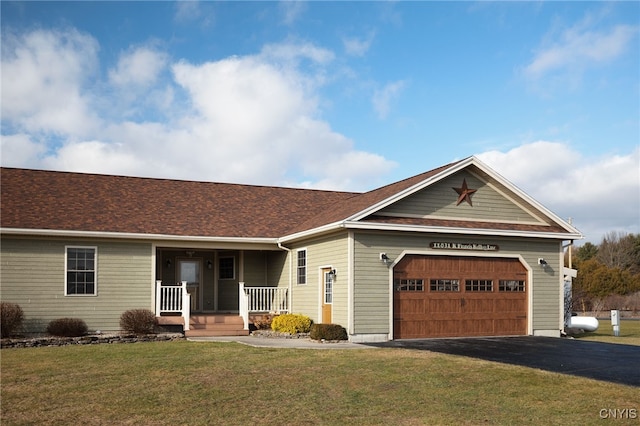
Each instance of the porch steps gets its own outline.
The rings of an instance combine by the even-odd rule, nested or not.
[[[217,314],[213,315],[195,314],[190,317],[190,330],[185,332],[185,337],[231,336],[240,336],[249,334],[249,330],[244,330],[244,323],[242,317],[236,314]]]

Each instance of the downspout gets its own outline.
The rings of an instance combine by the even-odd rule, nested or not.
[[[282,245],[280,241],[278,241],[277,244],[279,248],[286,251],[287,253],[290,268],[289,269],[289,273],[288,296],[288,308],[289,312],[287,313],[292,313],[293,309],[292,308],[292,285],[293,281],[292,277],[293,271],[293,266],[292,249],[286,247]]]

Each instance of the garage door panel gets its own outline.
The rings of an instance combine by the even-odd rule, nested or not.
[[[403,336],[402,338],[419,338],[425,335],[427,332],[429,324],[424,321],[399,321],[394,323],[394,329],[396,328],[400,331]]]
[[[522,329],[526,329],[526,318],[522,319],[504,319],[495,321],[496,328],[500,332],[495,334],[499,335],[522,335]]]
[[[394,295],[394,338],[449,337],[466,336],[517,335],[527,334],[527,271],[517,259],[411,255],[405,257],[394,269],[394,279],[419,281],[424,285],[418,286],[397,286]],[[458,283],[454,286],[442,286],[442,280],[454,280]],[[434,286],[430,285],[431,280],[436,280]]]
[[[447,298],[440,299],[428,299],[428,312],[431,314],[445,313],[448,314],[457,314],[461,312],[461,305],[460,300]]]
[[[526,312],[527,306],[526,300],[518,299],[498,299],[494,301],[496,311],[505,313],[510,312],[517,312],[519,313]]]
[[[494,310],[494,301],[486,298],[480,299],[465,298],[463,307],[465,313],[492,313]]]
[[[492,335],[494,332],[494,323],[492,320],[484,319],[470,320],[472,319],[466,319],[462,321],[462,327],[466,335],[471,336],[475,336]]]
[[[401,312],[403,317],[413,314],[425,315],[425,307],[426,301],[423,299],[406,299],[399,301],[395,305],[397,311]]]

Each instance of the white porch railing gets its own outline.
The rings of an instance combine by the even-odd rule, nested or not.
[[[248,330],[249,314],[255,312],[281,313],[285,312],[289,312],[288,288],[272,287],[245,287],[244,282],[239,282],[239,310],[244,322],[245,330]]]
[[[184,323],[184,330],[187,331],[190,329],[189,324],[190,319],[191,301],[190,295],[187,291],[187,281],[182,281],[180,285],[169,286],[165,285],[163,286],[161,280],[156,280],[156,315],[159,316],[163,313],[181,313]]]

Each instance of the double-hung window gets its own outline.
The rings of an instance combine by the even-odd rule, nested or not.
[[[221,257],[219,260],[219,278],[222,280],[230,280],[235,279],[235,257]]]
[[[86,295],[93,296],[97,294],[97,247],[82,247],[66,246],[65,283],[65,295]]]
[[[306,284],[307,266],[307,254],[306,249],[301,249],[297,251],[297,284]]]

